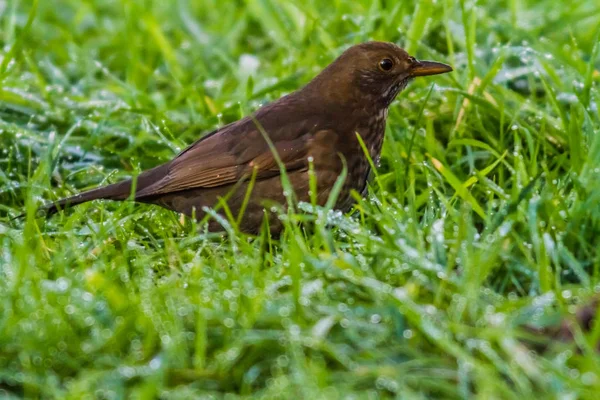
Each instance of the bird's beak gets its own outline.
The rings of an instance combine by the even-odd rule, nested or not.
[[[452,67],[448,65],[442,63],[430,61],[417,61],[411,69],[410,75],[414,77],[433,75],[445,73],[453,71]]]

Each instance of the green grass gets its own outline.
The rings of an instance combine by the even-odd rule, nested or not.
[[[277,2],[273,0],[224,1],[78,0],[11,1],[0,5],[0,396],[51,398],[238,398],[458,398],[596,398],[600,385],[600,357],[594,352],[600,335],[600,323],[587,332],[577,330],[574,343],[559,342],[531,331],[572,319],[576,307],[600,292],[600,61],[599,57],[600,3],[591,0],[391,1]],[[412,50],[417,57],[452,63],[455,73],[414,82],[391,107],[381,165],[369,196],[351,216],[303,205],[280,241],[246,237],[230,225],[225,235],[205,234],[196,224],[160,208],[129,203],[93,202],[46,220],[34,218],[35,205],[104,183],[116,181],[167,160],[201,135],[301,86],[349,45],[370,39],[393,41]],[[317,229],[310,236],[294,225],[295,218],[317,219]],[[25,220],[10,219],[27,209]]]

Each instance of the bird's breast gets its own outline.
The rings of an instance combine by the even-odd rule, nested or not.
[[[356,138],[356,132],[361,136],[370,157],[375,165],[378,166],[383,143],[387,116],[387,108],[378,111],[358,125],[353,135],[356,140],[354,140],[351,147],[346,155],[348,178],[345,185],[347,190],[343,191],[349,193],[352,189],[358,191],[362,196],[366,195],[367,183],[372,172],[369,162],[359,142]],[[340,208],[345,209],[349,209],[352,204],[352,199],[350,196],[345,199],[340,199]]]

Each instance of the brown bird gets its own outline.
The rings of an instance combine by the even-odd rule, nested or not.
[[[259,231],[265,215],[265,200],[286,205],[276,153],[284,166],[297,200],[309,202],[309,160],[312,160],[316,181],[316,198],[319,205],[325,204],[336,180],[341,173],[345,161],[348,174],[336,202],[336,209],[348,211],[353,203],[350,193],[353,189],[364,195],[371,168],[356,136],[360,135],[376,164],[379,159],[383,141],[388,108],[399,92],[415,77],[452,72],[451,66],[431,61],[419,61],[394,44],[382,42],[367,42],[349,48],[303,88],[259,109],[252,115],[218,129],[204,136],[176,156],[173,160],[141,173],[137,178],[132,199],[138,202],[153,204],[200,219],[206,215],[204,207],[216,207],[220,198],[226,198],[227,206],[235,217],[242,210],[249,184],[255,181],[239,227],[244,232],[255,233]],[[131,179],[81,193],[46,206],[47,213],[51,214],[62,208],[98,199],[123,200],[130,198],[133,183]],[[281,222],[271,214],[269,220],[272,234],[281,231]],[[209,229],[213,231],[224,230],[216,221],[209,221]],[[264,135],[270,139],[274,148],[270,147]]]

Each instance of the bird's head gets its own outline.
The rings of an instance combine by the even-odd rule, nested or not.
[[[350,47],[313,80],[310,86],[317,90],[324,96],[341,101],[349,99],[363,103],[386,107],[391,103],[400,91],[404,89],[409,81],[416,77],[440,74],[452,71],[451,67],[442,63],[430,61],[420,61],[411,56],[403,49],[392,43],[371,41]]]

